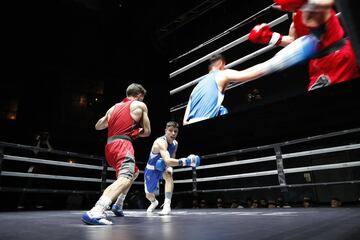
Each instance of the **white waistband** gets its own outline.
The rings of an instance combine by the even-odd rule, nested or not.
[[[155,170],[155,166],[147,164],[146,167],[147,169],[151,170]]]
[[[196,117],[198,118],[193,118],[188,121],[189,123],[193,123],[205,120],[209,119],[209,117]]]

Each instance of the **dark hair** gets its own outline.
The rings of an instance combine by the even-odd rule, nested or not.
[[[219,54],[215,54],[213,55],[212,55],[208,61],[209,65],[208,63],[208,66],[211,67],[218,61],[221,60],[225,62],[225,57],[223,55]]]
[[[134,97],[140,94],[144,95],[144,96],[146,95],[146,91],[144,87],[141,84],[133,83],[131,84],[127,87],[126,94],[127,97],[131,97],[130,96]]]
[[[168,123],[167,121],[166,128],[170,127],[179,128],[179,124],[177,122],[173,121],[169,121]]]

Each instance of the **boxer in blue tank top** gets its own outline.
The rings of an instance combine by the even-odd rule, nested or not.
[[[227,109],[221,105],[223,101],[224,97],[224,89],[221,87],[216,79],[217,74],[224,69],[225,63],[225,59],[220,55],[215,55],[210,59],[209,70],[209,74],[204,77],[196,86],[193,90],[190,97],[187,107],[185,115],[183,124],[185,125],[189,123],[195,122],[211,118],[228,113]]]
[[[173,121],[171,121],[166,124],[165,135],[158,138],[154,141],[144,173],[144,181],[146,197],[151,203],[147,210],[148,213],[152,213],[157,206],[158,202],[155,197],[155,193],[159,190],[158,183],[160,179],[165,179],[165,197],[163,209],[159,214],[162,215],[169,215],[171,212],[171,200],[174,186],[173,179],[173,170],[172,166],[190,166],[195,167],[200,165],[200,158],[195,155],[191,155],[186,158],[175,159],[178,145],[177,141],[175,140],[178,134],[179,124]]]

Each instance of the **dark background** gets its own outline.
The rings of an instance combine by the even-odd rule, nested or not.
[[[68,0],[46,1],[38,0],[33,2],[23,1],[12,3],[6,3],[6,24],[4,34],[4,69],[1,84],[0,124],[1,140],[33,145],[35,135],[40,131],[50,132],[50,141],[54,148],[98,154],[102,155],[105,132],[96,132],[93,125],[114,103],[124,98],[126,87],[133,82],[141,83],[149,91],[145,101],[149,108],[153,134],[149,139],[140,139],[147,147],[157,135],[162,134],[164,123],[171,118],[180,121],[180,116],[170,115],[169,109],[174,104],[185,101],[190,93],[186,91],[174,99],[169,97],[169,91],[173,88],[181,85],[204,73],[206,68],[203,64],[192,70],[184,77],[169,80],[168,75],[176,67],[199,57],[248,32],[257,21],[246,25],[227,37],[222,41],[218,41],[172,65],[168,64],[169,60],[189,50],[269,5],[271,1],[215,1],[220,3],[202,14],[187,17],[178,27],[171,27],[180,17],[194,8],[209,1],[162,1]],[[247,106],[247,94],[264,81],[263,88],[275,87],[283,84],[278,81],[269,81],[260,79],[256,87],[251,84],[235,91],[230,90],[224,103],[233,103],[235,112]],[[261,46],[246,43],[244,48],[237,48],[225,55],[230,62],[253,51]],[[299,78],[285,88],[288,95],[304,91],[307,82]],[[269,93],[269,89],[259,89],[266,102],[282,95],[281,89]],[[267,17],[272,18],[281,15],[276,11]],[[286,32],[288,25],[282,23],[282,30]],[[254,64],[250,61],[240,68]],[[259,18],[259,22],[269,20]],[[264,59],[274,53],[269,53]],[[297,71],[303,73],[307,71]]]
[[[155,137],[162,133],[165,122],[171,118],[177,120],[178,116],[170,116],[169,109],[174,100],[169,98],[169,91],[174,87],[190,81],[189,77],[169,80],[168,75],[176,65],[167,64],[169,60],[185,52],[271,4],[271,1],[246,1],[242,3],[235,1],[212,1],[219,4],[201,14],[188,17],[177,27],[171,27],[184,13],[209,1],[144,1],[56,0],[46,1],[39,0],[31,2],[22,1],[5,4],[6,14],[3,79],[1,83],[0,126],[1,140],[32,145],[36,134],[41,131],[50,132],[50,142],[54,148],[102,155],[106,132],[94,131],[94,124],[113,104],[124,97],[126,87],[133,82],[141,83],[149,91],[145,101],[149,108],[153,134],[150,138],[138,141],[144,142],[147,149]],[[246,94],[254,88],[250,86],[242,89],[242,94],[230,94],[226,101],[233,102],[242,107],[246,100]],[[230,62],[258,48],[251,43],[243,49],[238,49],[226,56]],[[223,45],[223,41],[219,41],[182,60],[190,61]],[[224,41],[232,40],[248,32],[253,25],[249,23],[234,34],[230,34]],[[189,73],[191,77],[204,73],[204,67],[200,67]],[[182,101],[189,96],[186,92],[175,99]],[[288,26],[283,24],[285,32]]]

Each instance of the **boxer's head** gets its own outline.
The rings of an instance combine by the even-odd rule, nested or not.
[[[141,84],[133,83],[129,85],[126,91],[126,96],[128,97],[132,97],[139,101],[143,101],[145,94],[146,96],[146,91],[144,87]]]
[[[215,54],[210,57],[208,66],[209,70],[209,71],[215,68],[216,69],[223,70],[225,66],[226,61],[224,57],[220,54]]]
[[[176,138],[178,134],[179,128],[179,124],[177,122],[173,121],[169,121],[166,125],[165,132],[165,136],[168,142],[168,143],[172,143]]]

